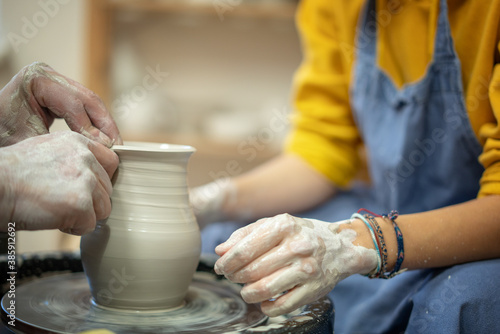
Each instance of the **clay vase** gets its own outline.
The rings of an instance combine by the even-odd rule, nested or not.
[[[201,246],[200,233],[189,202],[186,174],[187,162],[194,149],[188,146],[149,143],[129,142],[122,146],[114,146],[113,150],[118,154],[120,161],[118,168],[113,178],[112,213],[106,220],[98,221],[94,232],[81,237],[81,257],[94,302],[99,306],[133,310],[144,310],[165,309],[181,306],[198,264]]]

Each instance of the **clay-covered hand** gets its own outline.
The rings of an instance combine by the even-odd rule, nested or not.
[[[81,235],[93,230],[97,220],[106,218],[110,214],[111,208],[110,197],[112,190],[111,178],[118,165],[118,157],[114,152],[103,145],[74,132],[67,131],[33,137],[16,144],[0,149],[0,229],[6,230],[8,222],[15,222],[16,230],[58,229],[71,234]]]
[[[330,223],[317,220],[298,218],[285,213],[271,218],[266,218],[235,231],[227,241],[216,248],[216,253],[222,257],[215,263],[215,271],[226,276],[231,281],[245,284],[240,294],[247,303],[261,303],[262,312],[270,316],[276,316],[290,312],[327,294],[341,280],[353,274],[367,274],[377,266],[377,254],[375,250],[353,245],[357,232],[345,226],[346,222]]]
[[[53,122],[54,118],[63,118],[71,129],[110,148],[113,143],[122,143],[117,126],[101,100],[97,95],[77,82],[58,73],[46,64],[37,62],[23,68],[0,92],[0,147],[11,145],[34,136],[48,133],[48,129]]]
[[[220,179],[202,186],[190,189],[189,194],[191,204],[200,229],[204,228],[211,223],[227,220],[223,212],[223,205],[225,201],[233,201],[236,197],[236,187],[230,179]]]

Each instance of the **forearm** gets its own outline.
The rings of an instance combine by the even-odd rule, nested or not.
[[[396,221],[404,237],[404,261],[400,268],[417,269],[448,266],[468,262],[500,257],[500,201],[500,196],[491,196],[431,211],[399,216]],[[388,269],[392,270],[396,262],[397,254],[397,244],[394,229],[390,222],[381,218],[376,218],[383,232],[388,252]],[[350,226],[358,232],[357,243],[366,247],[374,248],[366,226],[360,221],[356,219]]]
[[[334,194],[334,187],[330,181],[313,169],[298,157],[290,154],[283,154],[250,172],[233,179],[236,196],[232,197],[227,197],[223,204],[222,209],[224,215],[230,219],[237,219],[242,216],[251,221],[285,212],[290,213],[295,213],[309,209],[321,203]]]
[[[406,215],[399,218],[400,226],[405,239],[405,261],[403,265],[411,269],[444,266],[467,262],[500,257],[500,204],[500,196],[490,196],[475,200],[433,211],[410,215]]]

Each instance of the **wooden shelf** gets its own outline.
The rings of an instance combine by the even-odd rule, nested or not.
[[[114,30],[114,18],[121,12],[132,12],[148,14],[187,14],[211,16],[218,18],[222,21],[226,18],[242,17],[259,19],[263,18],[270,19],[294,19],[297,5],[297,0],[255,1],[243,0],[240,4],[231,6],[232,1],[226,0],[195,1],[167,0],[88,0],[88,36],[88,67],[86,85],[100,96],[107,105],[111,106],[111,91],[109,73],[112,43]],[[219,4],[226,7],[218,8]]]
[[[202,1],[197,1],[159,0],[110,0],[108,4],[111,10],[116,11],[120,10],[162,13],[172,13],[195,14],[220,16],[218,18],[237,16],[241,17],[264,18],[290,19],[294,17],[297,5],[296,1],[268,1],[242,2],[237,5],[232,5],[228,0]]]

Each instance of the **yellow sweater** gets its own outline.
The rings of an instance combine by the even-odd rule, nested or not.
[[[348,92],[351,84],[351,71],[355,58],[355,41],[358,18],[366,0],[302,0],[297,16],[297,21],[302,37],[304,60],[295,77],[295,112],[292,119],[293,127],[285,147],[286,151],[298,154],[314,168],[340,187],[346,187],[360,169],[359,149],[361,140],[351,114]],[[457,52],[461,62],[466,105],[472,127],[484,150],[479,159],[485,168],[481,181],[479,196],[500,193],[500,68],[500,0],[448,0],[450,24]],[[392,79],[398,87],[420,80],[424,75],[427,67],[432,59],[439,6],[439,0],[377,0],[378,26],[378,64]]]

